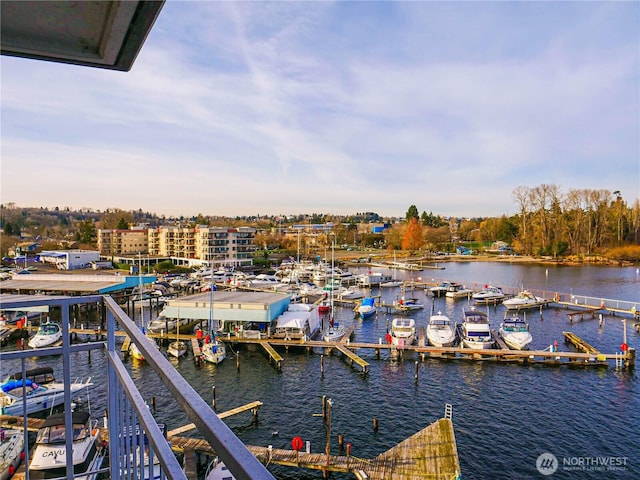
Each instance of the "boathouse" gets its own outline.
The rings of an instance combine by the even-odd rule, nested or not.
[[[231,333],[246,337],[250,336],[250,332],[261,332],[268,335],[275,321],[287,308],[291,301],[290,295],[272,292],[216,291],[212,293],[207,292],[171,299],[159,315],[168,318],[172,318],[200,320],[205,325],[211,319],[218,322],[219,329],[226,333]]]

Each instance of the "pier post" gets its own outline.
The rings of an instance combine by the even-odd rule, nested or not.
[[[153,412],[155,413],[156,411],[156,398],[157,397],[153,396],[151,398],[151,403]]]
[[[340,448],[341,452],[343,450],[344,446],[344,436],[343,434],[339,434],[338,437],[338,444]]]
[[[327,412],[326,408],[326,404],[327,398],[326,400],[326,395],[323,395],[322,398],[322,415],[323,421],[326,421],[326,412]]]
[[[322,378],[324,378],[324,355],[321,355],[320,363],[321,377]]]
[[[236,352],[236,369],[238,373],[240,369],[240,361],[239,352]]]
[[[415,361],[414,366],[414,378],[415,384],[418,384],[418,372],[419,374],[418,365],[418,361]]]
[[[214,384],[212,387],[212,407],[215,412],[216,404],[216,387]]]
[[[378,419],[379,418],[375,417],[373,419],[373,426],[374,432],[377,432],[378,430]]]

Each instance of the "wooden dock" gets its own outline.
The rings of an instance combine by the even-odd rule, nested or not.
[[[218,418],[222,419],[248,411],[251,411],[254,417],[257,417],[259,408],[264,404],[260,401],[255,401],[218,414]],[[168,437],[179,435],[188,431],[195,429],[196,427],[195,423],[191,423],[172,430],[167,433]]]
[[[350,455],[333,455],[324,453],[316,453],[248,445],[247,447],[256,458],[266,465],[274,463],[283,466],[328,472],[350,473],[361,479],[380,480],[422,480],[426,479],[451,480],[461,473],[452,421],[448,418],[442,418],[383,453],[371,459],[365,459]],[[205,440],[168,435],[168,439],[176,453],[192,451],[209,455],[217,454]]]
[[[585,341],[573,333],[572,332],[562,331],[566,341],[572,344],[578,349],[586,353],[597,356],[602,355],[600,351]]]
[[[271,359],[275,364],[278,370],[281,370],[281,365],[283,360],[284,360],[282,356],[278,353],[268,341],[260,341],[260,344],[267,353]]]

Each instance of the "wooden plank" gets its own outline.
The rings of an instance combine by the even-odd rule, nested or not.
[[[369,363],[367,362],[352,351],[341,344],[334,344],[337,349],[351,360],[357,364],[363,369],[363,373],[366,373],[368,369]]]
[[[573,333],[569,332],[563,331],[563,336],[564,334],[566,340],[573,344],[575,347],[584,352],[593,355],[598,355],[601,353],[597,349]]]
[[[260,401],[255,401],[250,403],[218,414],[219,419],[223,419],[235,415],[242,413],[249,410],[256,410],[264,404]],[[191,423],[172,430],[167,433],[167,436],[176,436],[196,428],[195,423]]]
[[[283,360],[283,358],[273,347],[269,342],[265,341],[261,341],[259,342],[265,350],[277,365],[279,366]]]
[[[130,337],[126,336],[122,346],[121,348],[121,352],[128,352],[129,350],[130,345],[131,341]]]

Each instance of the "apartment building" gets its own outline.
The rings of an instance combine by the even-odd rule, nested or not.
[[[256,232],[255,228],[247,227],[230,228],[226,227],[211,227],[199,225],[195,227],[163,226],[143,229],[121,230],[98,229],[98,248],[102,256],[131,255],[141,253],[156,257],[164,257],[172,259],[176,264],[192,266],[203,265],[228,266],[251,265],[255,248],[253,241]]]

